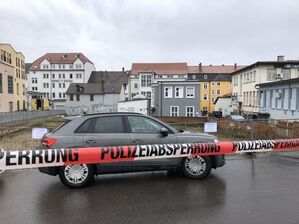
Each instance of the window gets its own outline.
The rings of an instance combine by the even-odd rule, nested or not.
[[[204,83],[203,87],[204,85],[204,89],[208,89],[208,83]]]
[[[52,78],[55,79],[55,74],[52,74]]]
[[[65,79],[65,74],[62,74],[62,78]]]
[[[203,96],[203,100],[207,100],[208,98],[207,94],[204,94]]]
[[[62,96],[62,93],[59,93],[59,98],[63,97]]]
[[[204,79],[207,79],[207,75],[204,75]]]
[[[73,75],[72,74],[69,75],[70,77],[71,80],[73,77]]]
[[[49,75],[48,77],[49,74],[43,74],[43,78],[46,79],[48,79]]]
[[[194,98],[195,92],[195,88],[193,87],[186,87],[186,98]]]
[[[213,82],[211,82],[211,85],[214,86],[216,84]]]
[[[196,75],[192,75],[192,79],[196,79]]]
[[[219,82],[217,82],[217,86],[220,86],[221,83]]]
[[[203,111],[207,111],[207,107],[203,107]]]
[[[175,87],[175,98],[183,98],[184,93],[183,95],[183,89],[184,91],[183,87]]]
[[[212,104],[213,102],[214,104],[214,100],[215,100],[213,96],[211,99]]]
[[[187,106],[186,109],[186,117],[194,117],[194,106]]]
[[[134,83],[134,88],[137,89],[138,88],[138,84],[136,83]]]
[[[63,92],[63,98],[67,97],[66,96],[65,92],[64,94]]]
[[[124,133],[123,123],[122,121],[122,117],[118,116],[102,116],[104,117],[92,118],[94,119],[89,119],[82,124],[76,131],[76,133]]]
[[[73,65],[72,64],[68,66],[70,67],[68,68],[73,69]]]
[[[165,127],[164,126],[157,122],[151,119],[143,117],[133,116],[128,116],[128,120],[131,128],[132,133],[151,133],[156,134],[160,132],[161,128]]]
[[[147,99],[151,99],[151,91],[141,91],[141,95],[145,96]]]
[[[141,83],[141,87],[150,87],[152,82],[152,74],[142,74],[140,75]]]
[[[171,106],[170,109],[170,116],[174,117],[178,117],[179,115],[179,107],[177,106]]]
[[[81,69],[81,65],[79,64],[77,64],[76,67],[76,69]]]
[[[90,96],[90,101],[94,101],[94,95],[92,93]]]
[[[80,101],[80,95],[78,93],[76,96],[76,101]]]
[[[273,80],[275,80],[277,76],[276,69],[268,69],[267,72],[267,79],[268,81]]]
[[[215,94],[215,90],[212,90],[211,93],[213,96]]]
[[[70,94],[70,101],[73,101],[73,94]]]
[[[173,88],[171,87],[164,87],[164,98],[172,98],[172,96]]]
[[[61,74],[59,74],[59,79],[61,79]]]
[[[62,84],[63,88],[65,88],[65,83]]]
[[[52,93],[52,97],[55,98],[55,93]]]
[[[32,83],[37,83],[37,78],[32,78]]]
[[[55,88],[55,83],[52,83],[52,88]]]
[[[76,74],[76,78],[82,78],[82,74],[81,73],[77,73],[79,74]]]
[[[2,80],[2,73],[0,73],[0,93],[3,93]]]
[[[12,94],[13,92],[13,76],[8,75],[8,93]]]
[[[59,88],[61,88],[61,83],[59,83]]]
[[[217,95],[220,95],[221,94],[221,90],[219,88],[217,91]]]
[[[49,88],[49,83],[43,83],[43,88]]]

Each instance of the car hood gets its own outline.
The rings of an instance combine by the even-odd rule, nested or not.
[[[200,139],[205,140],[203,139],[209,140],[213,140],[217,139],[217,137],[213,135],[204,133],[193,132],[187,131],[183,131],[185,132],[178,133],[176,134],[178,138],[189,138]]]

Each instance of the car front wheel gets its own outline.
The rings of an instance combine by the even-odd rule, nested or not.
[[[78,164],[80,165],[68,165],[60,168],[59,171],[59,176],[62,183],[68,187],[73,188],[81,188],[88,185],[89,184],[93,181],[94,177],[94,171],[92,165],[82,164]]]
[[[207,177],[210,174],[212,167],[211,159],[209,157],[205,156],[189,156],[183,160],[182,169],[183,172],[187,177],[195,179],[203,179]]]

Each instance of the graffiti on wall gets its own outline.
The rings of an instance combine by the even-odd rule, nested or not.
[[[79,106],[67,106],[66,109],[67,114],[70,115],[74,116],[75,115],[80,115],[87,114],[100,113],[115,112],[117,111],[116,107],[117,109],[116,105],[110,105],[98,104],[94,104],[90,106],[81,105]]]

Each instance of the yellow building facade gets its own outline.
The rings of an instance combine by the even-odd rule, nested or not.
[[[5,112],[23,110],[26,108],[25,83],[26,79],[25,72],[25,59],[24,55],[20,52],[15,51],[15,49],[9,44],[4,44],[0,43],[0,85],[1,83],[0,89],[3,92],[0,92],[0,112]]]
[[[201,83],[200,92],[200,110],[202,111],[206,111],[210,113],[214,111],[214,103],[217,98],[217,97],[221,97],[232,93],[231,85],[231,81],[212,81],[208,82],[199,82]]]

